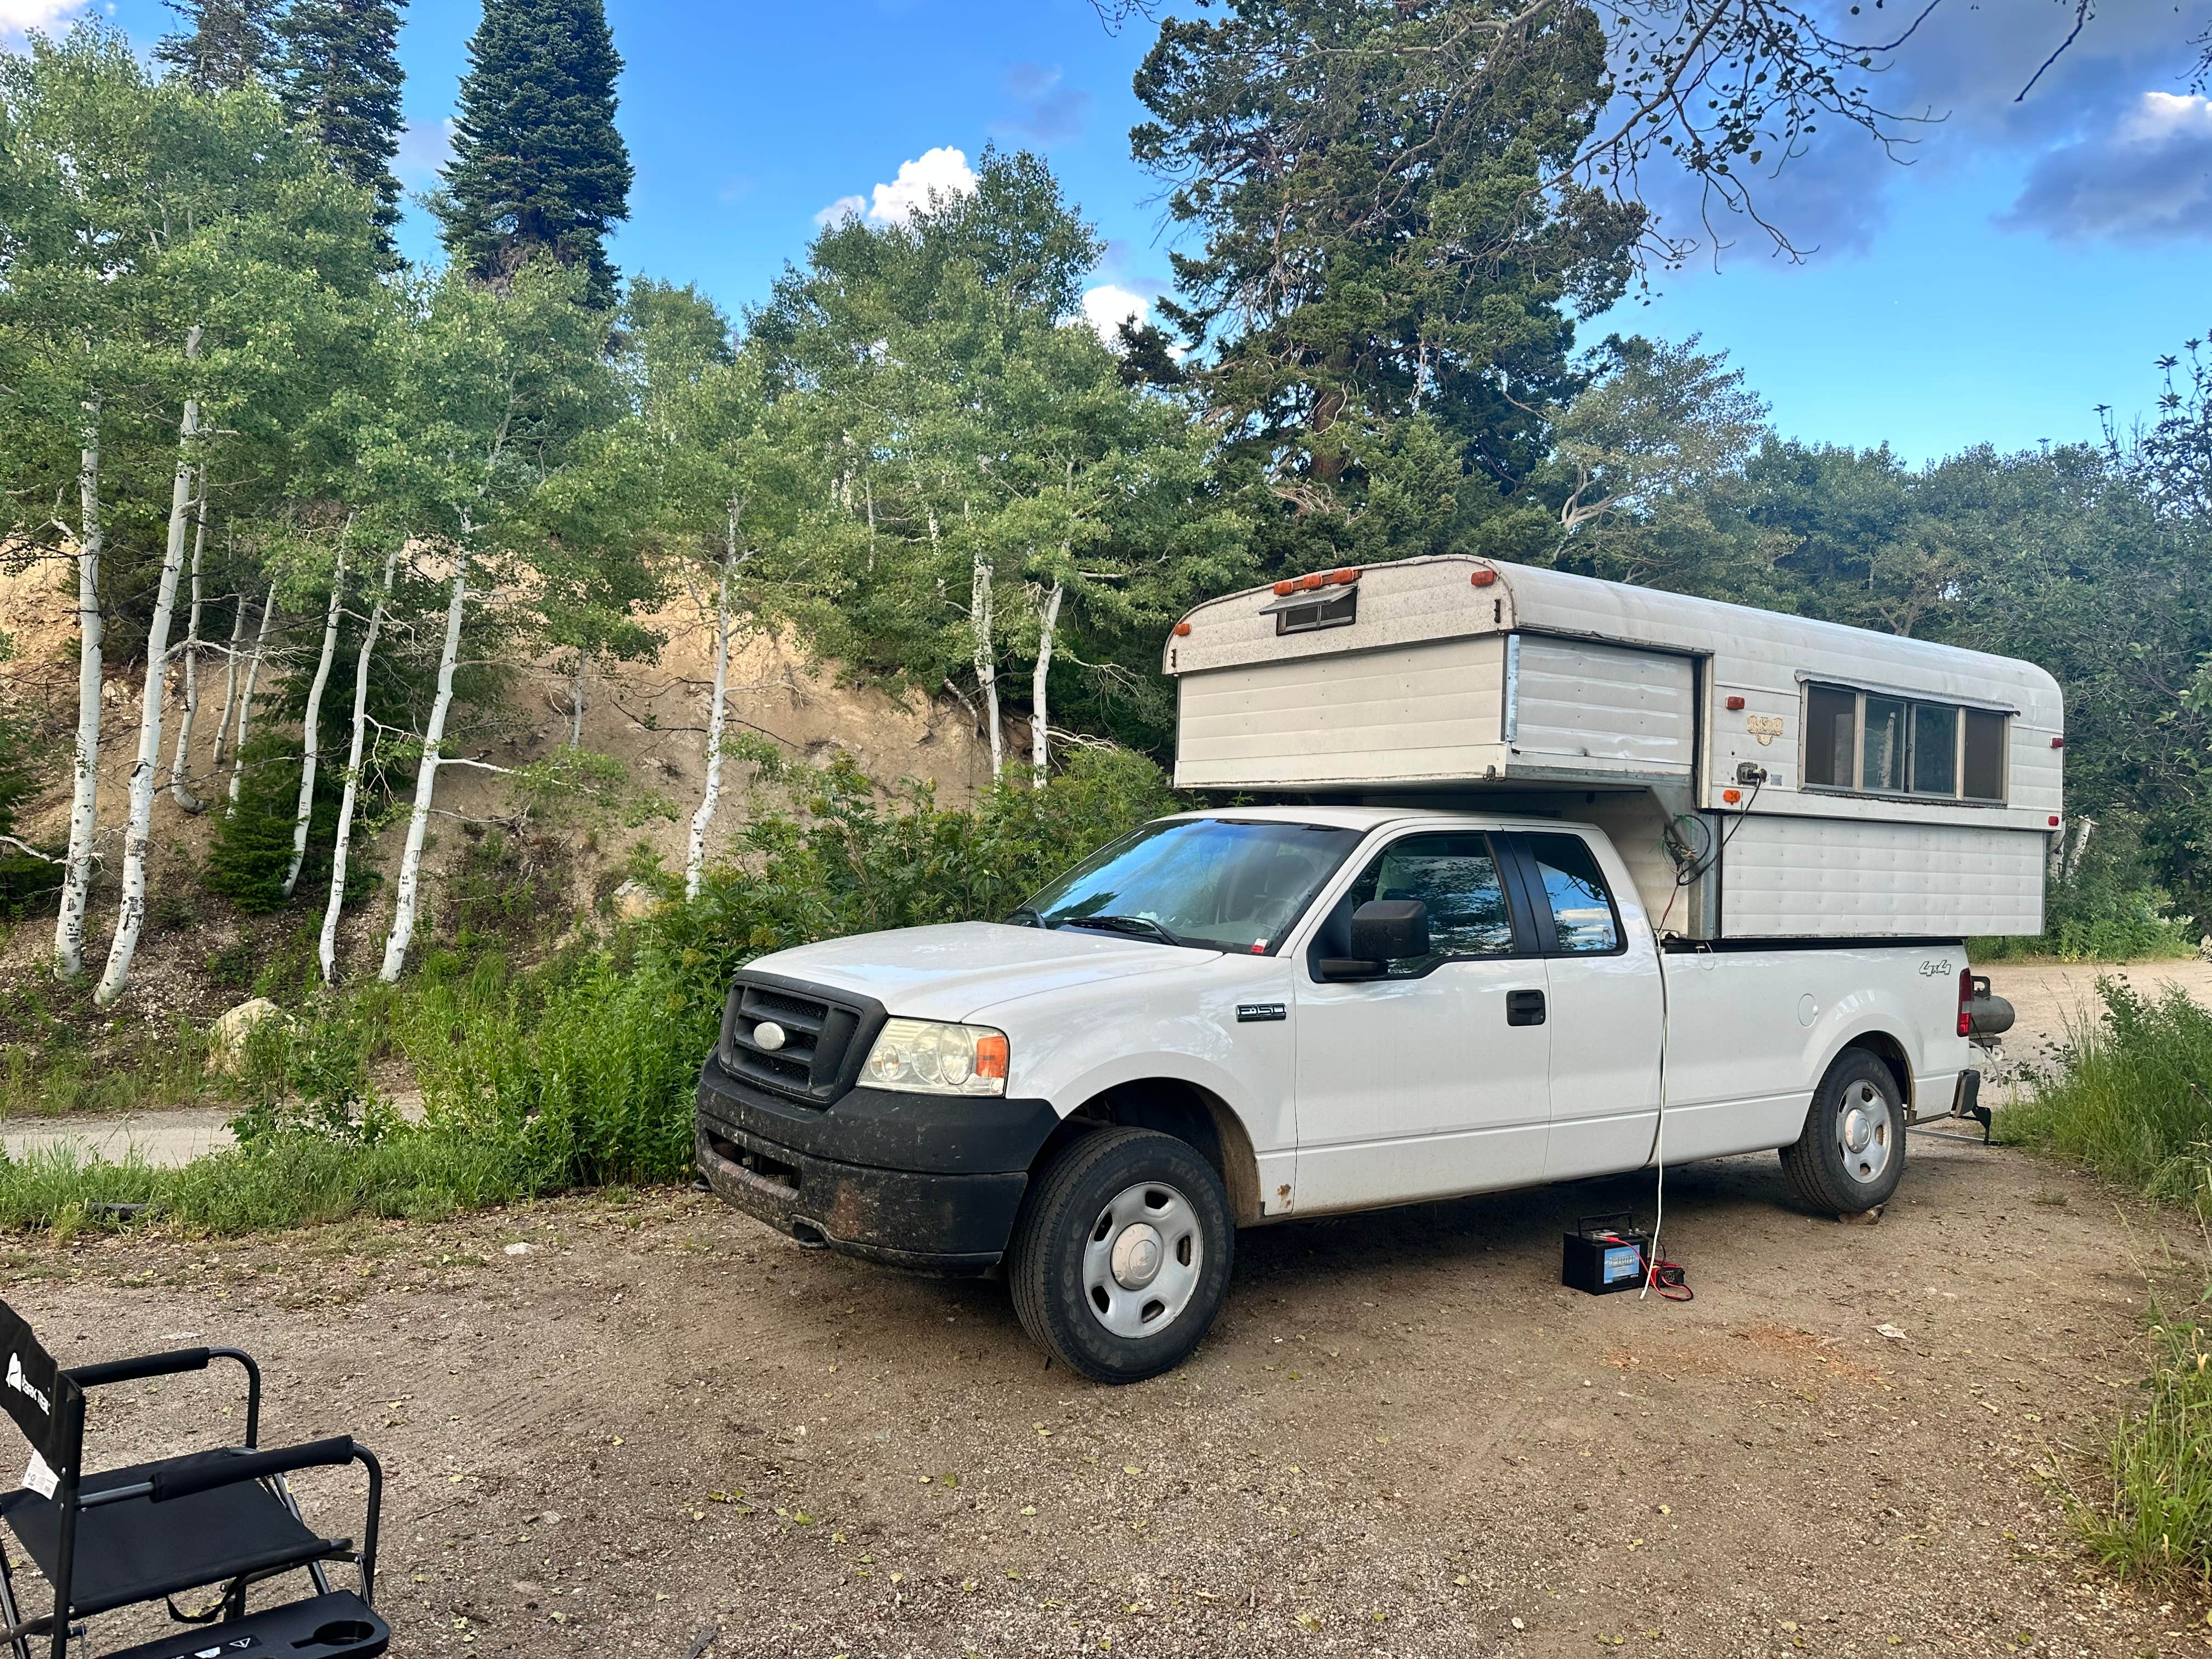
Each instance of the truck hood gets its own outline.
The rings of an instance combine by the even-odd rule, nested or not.
[[[994,923],[972,922],[890,930],[812,944],[759,957],[748,969],[872,996],[893,1015],[959,1021],[981,1007],[1058,988],[1170,971],[1220,954],[1210,950],[1181,947],[1087,930],[1048,930]]]

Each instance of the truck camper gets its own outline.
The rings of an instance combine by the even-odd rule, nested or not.
[[[1176,787],[1212,804],[1157,821],[1101,851],[1002,921],[894,931],[776,952],[739,972],[698,1092],[699,1167],[725,1199],[804,1242],[923,1271],[1003,1274],[1026,1330],[1076,1371],[1109,1382],[1157,1375],[1194,1348],[1222,1303],[1238,1228],[1773,1149],[1807,1206],[1836,1214],[1877,1210],[1901,1178],[1912,1123],[1978,1109],[1971,1039],[2007,1017],[1966,963],[1966,936],[2041,932],[2045,855],[2061,815],[2063,706],[2056,682],[2032,665],[1954,647],[1499,562],[1450,556],[1316,574],[1208,601],[1176,623],[1163,653],[1178,696]]]

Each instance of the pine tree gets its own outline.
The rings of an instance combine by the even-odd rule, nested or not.
[[[391,232],[400,218],[401,186],[392,168],[404,124],[400,99],[404,78],[396,48],[405,0],[295,0],[274,27],[284,46],[279,89],[289,116],[314,131],[342,175],[375,193],[378,235],[388,257],[392,252]]]
[[[627,194],[634,173],[616,122],[616,80],[621,67],[600,0],[486,0],[482,20],[469,47],[471,68],[462,84],[453,161],[444,169],[437,207],[444,243],[457,262],[481,280],[504,277],[540,252],[586,269],[592,302],[605,307],[614,302],[614,272],[603,247],[610,227],[628,217]]]
[[[275,57],[274,26],[283,0],[164,0],[164,3],[191,26],[188,29],[163,37],[155,48],[155,58],[180,72],[195,88],[206,94],[238,89],[270,73]]]

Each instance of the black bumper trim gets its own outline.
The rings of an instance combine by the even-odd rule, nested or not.
[[[699,1120],[744,1131],[761,1139],[819,1158],[890,1170],[937,1174],[1024,1172],[1060,1120],[1049,1101],[933,1095],[854,1087],[823,1106],[788,1099],[731,1073],[714,1055],[702,1067],[697,1097]]]
[[[1025,1170],[950,1174],[876,1168],[821,1158],[733,1127],[708,1121],[702,1111],[696,1141],[697,1166],[714,1192],[730,1205],[792,1237],[846,1254],[909,1269],[954,1274],[982,1273],[1003,1257],[1029,1180]],[[767,1172],[744,1168],[730,1154],[750,1155]]]

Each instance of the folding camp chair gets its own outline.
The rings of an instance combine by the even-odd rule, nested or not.
[[[33,1448],[23,1487],[0,1498],[0,1514],[53,1589],[52,1612],[23,1618],[7,1550],[0,1547],[0,1653],[32,1659],[33,1637],[52,1659],[87,1652],[82,1619],[118,1608],[161,1601],[185,1630],[108,1656],[112,1659],[368,1659],[386,1652],[391,1631],[371,1607],[381,1492],[381,1468],[371,1451],[343,1435],[277,1450],[258,1449],[261,1376],[251,1357],[234,1348],[199,1347],[62,1370],[17,1314],[0,1302],[0,1346],[7,1352],[0,1401]],[[82,1468],[86,1389],[206,1369],[213,1358],[238,1362],[246,1374],[245,1443],[89,1474]],[[283,1478],[289,1471],[359,1462],[368,1474],[362,1547],[318,1535],[307,1526]],[[248,1613],[249,1588],[294,1571],[307,1574],[313,1594]],[[173,1597],[185,1589],[221,1585],[216,1607],[198,1617],[179,1612]],[[333,1561],[358,1563],[360,1591],[331,1589],[324,1565]]]

